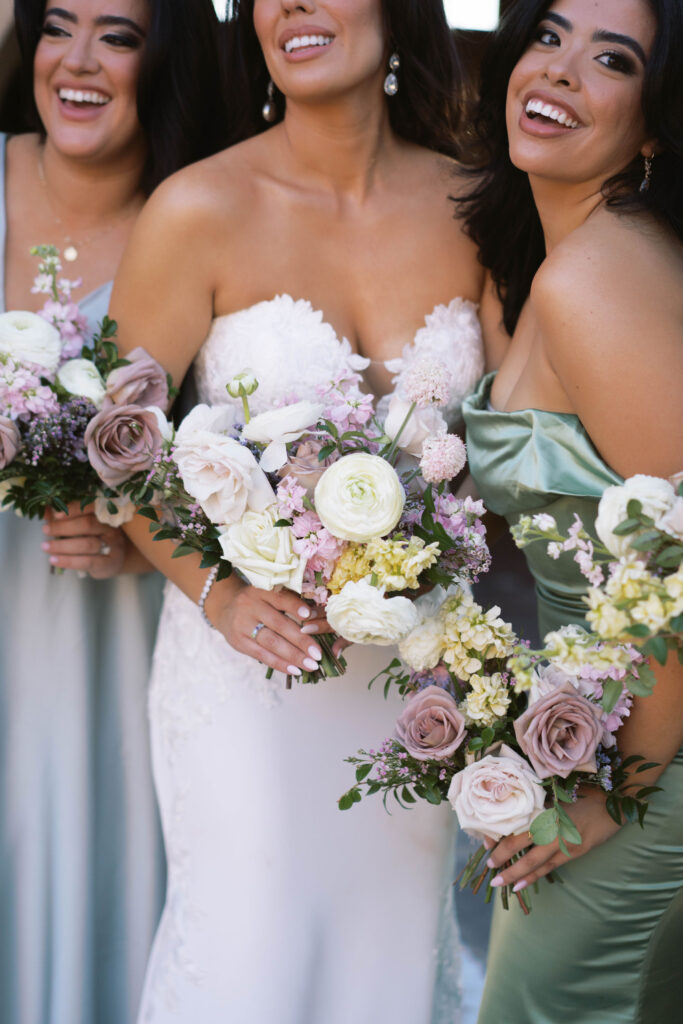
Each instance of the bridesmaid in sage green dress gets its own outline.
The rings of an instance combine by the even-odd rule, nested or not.
[[[577,512],[590,530],[603,489],[637,473],[670,478],[681,469],[683,426],[683,76],[683,9],[660,0],[519,0],[499,32],[484,79],[481,107],[490,164],[463,205],[468,226],[499,289],[509,341],[496,371],[488,374],[464,406],[471,472],[488,507],[514,524],[521,514],[550,513],[565,530]],[[478,1024],[671,1024],[680,1012],[673,1002],[679,976],[683,872],[683,669],[670,658],[651,697],[637,700],[618,738],[623,753],[638,752],[660,767],[638,777],[663,788],[652,796],[644,827],[614,824],[599,793],[586,794],[569,810],[584,838],[568,859],[555,844],[529,848],[527,836],[506,838],[491,852],[490,866],[500,869],[494,883],[522,887],[540,879],[529,918],[516,906],[495,909],[488,973]],[[585,582],[569,553],[554,562],[539,543],[524,549],[537,586],[541,632],[583,620]],[[563,884],[548,884],[543,876],[552,870]],[[510,868],[503,867],[517,852],[524,855]]]

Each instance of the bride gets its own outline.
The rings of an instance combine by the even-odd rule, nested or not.
[[[484,287],[475,249],[451,215],[459,70],[440,0],[244,0],[232,6],[232,101],[244,110],[246,141],[173,177],[159,189],[143,212],[116,282],[112,305],[123,350],[144,345],[180,383],[193,362],[201,401],[230,403],[224,384],[247,365],[261,382],[250,404],[256,413],[293,394],[308,399],[356,352],[368,360],[367,385],[379,395],[392,387],[384,362],[426,346],[454,370],[451,418],[484,369],[476,305]],[[344,756],[389,734],[398,708],[366,683],[393,655],[385,649],[352,648],[345,677],[285,691],[281,674],[314,668],[321,654],[315,636],[326,627],[295,594],[262,592],[234,576],[205,590],[207,575],[191,557],[173,560],[168,543],[153,543],[143,520],[130,527],[136,543],[169,578],[157,644],[150,699],[154,768],[169,865],[168,896],[148,970],[140,1021],[215,1024],[428,1024],[437,969],[449,1001],[448,1024],[456,1018],[457,964],[436,964],[437,929],[450,926],[450,811],[429,807],[391,816],[371,801],[342,815],[335,803],[350,781]],[[264,664],[278,671],[267,683]]]

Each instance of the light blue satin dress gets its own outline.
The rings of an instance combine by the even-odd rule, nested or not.
[[[41,547],[41,522],[23,520],[6,510],[0,512],[0,1023],[5,1024],[130,1024],[135,1018],[148,954],[163,900],[164,869],[150,765],[146,708],[147,683],[161,596],[161,581],[156,575],[123,577],[110,581],[79,579],[73,571],[53,576]],[[111,282],[89,295],[80,305],[93,327],[108,309]],[[0,310],[4,310],[5,201],[0,204]],[[0,193],[4,201],[5,137],[0,134]]]
[[[494,913],[487,977],[478,1024],[671,1024],[683,1020],[679,984],[683,930],[683,748],[658,780],[662,790],[651,797],[644,828],[627,824],[608,841],[557,870],[563,884],[540,882],[527,918],[514,901],[506,912],[497,901]],[[590,530],[602,491],[622,479],[603,462],[577,416],[534,409],[501,412],[491,409],[488,398],[493,377],[490,373],[463,405],[470,469],[486,505],[513,524],[521,514],[551,513],[565,532],[577,512]],[[583,623],[586,608],[581,599],[587,585],[570,553],[552,561],[541,542],[524,549],[537,589],[541,634],[569,623]]]

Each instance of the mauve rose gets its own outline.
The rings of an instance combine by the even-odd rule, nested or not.
[[[465,736],[465,721],[453,697],[438,686],[429,686],[411,697],[396,725],[396,736],[411,757],[421,761],[434,760],[443,760],[451,756],[461,745]]]
[[[128,364],[115,369],[107,376],[105,406],[113,404],[120,406],[134,404],[144,406],[157,406],[165,410],[168,404],[168,387],[166,371],[143,348],[137,347],[126,356]]]
[[[312,491],[323,474],[329,463],[320,461],[318,455],[322,447],[322,443],[317,441],[304,441],[298,447],[296,452],[278,472],[278,476],[283,478],[291,474],[302,487]]]
[[[0,415],[0,469],[5,469],[15,458],[21,446],[21,440],[19,431],[14,422],[10,419]]]
[[[565,778],[573,771],[596,772],[595,752],[603,736],[602,712],[600,708],[579,694],[569,682],[565,682],[540,698],[521,715],[514,723],[515,734],[522,750],[530,760],[537,775],[542,779],[555,775]]]
[[[89,423],[84,436],[89,460],[98,475],[107,486],[116,487],[138,472],[151,467],[155,454],[161,446],[163,440],[158,417],[153,409],[143,409],[136,405],[113,405],[97,414]]]

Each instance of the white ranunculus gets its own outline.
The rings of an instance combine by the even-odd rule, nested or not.
[[[505,836],[523,834],[528,830],[532,822],[544,808],[545,791],[540,780],[529,763],[503,744],[497,754],[490,754],[469,765],[453,777],[448,793],[448,799],[456,813],[461,828],[469,834],[481,840],[487,837],[496,842]]]
[[[337,538],[362,543],[377,537],[386,536],[399,522],[405,502],[405,494],[397,473],[389,463],[380,457],[365,453],[355,453],[344,456],[327,469],[316,486],[314,500],[316,511],[323,525]]]
[[[642,512],[653,519],[656,525],[669,513],[674,504],[676,496],[674,489],[668,481],[661,478],[639,474],[627,479],[623,485],[608,487],[601,496],[595,527],[599,538],[611,553],[617,557],[626,556],[630,551],[630,544],[638,535],[639,531],[625,536],[616,536],[613,531],[623,521],[628,517],[627,508],[629,501],[638,500],[642,506]]]
[[[407,637],[399,644],[399,654],[408,667],[414,671],[419,672],[434,668],[438,664],[444,650],[443,626],[439,617],[432,617],[419,622]]]
[[[49,376],[56,371],[59,363],[61,351],[61,340],[58,330],[39,315],[26,311],[11,311],[0,314],[0,351],[8,354],[20,362],[29,362],[42,367]]]
[[[220,536],[220,542],[225,558],[246,577],[253,586],[266,590],[282,587],[301,593],[306,560],[295,553],[293,546],[294,538],[289,526],[275,527],[278,517],[277,507],[273,505],[261,511],[246,511],[239,522],[234,523]]]
[[[346,582],[340,593],[330,597],[326,606],[326,617],[333,630],[351,643],[386,645],[396,644],[410,633],[415,626],[418,614],[413,602],[407,598],[401,597],[384,598],[384,588],[373,587],[368,580]]]
[[[211,521],[218,524],[231,524],[237,522],[247,510],[262,511],[274,502],[275,496],[271,486],[251,451],[233,437],[224,432],[233,429],[233,412],[227,407],[210,407],[200,404],[183,421],[176,432],[173,456],[186,490],[195,498]]]
[[[242,437],[253,442],[267,445],[259,462],[265,472],[277,472],[287,461],[286,445],[297,440],[305,433],[314,428],[324,411],[324,404],[307,401],[300,401],[283,407],[267,411],[252,417],[242,430]]]
[[[71,394],[89,399],[97,408],[101,407],[106,392],[104,382],[94,363],[87,359],[75,358],[64,363],[57,373],[57,380],[62,387]]]
[[[424,442],[427,438],[439,433],[445,433],[447,429],[447,423],[442,413],[433,404],[417,408],[413,412],[402,431],[401,428],[411,408],[411,403],[394,392],[391,398],[384,426],[385,433],[392,441],[401,430],[398,442],[398,447],[419,458],[422,454]]]
[[[675,497],[674,502],[670,510],[662,517],[657,522],[658,528],[680,541],[683,541],[683,497]]]
[[[118,497],[109,497],[100,496],[95,499],[93,507],[94,514],[98,521],[106,525],[117,528],[132,520],[136,513],[136,506],[130,499],[124,496]],[[109,508],[110,503],[116,506],[116,512],[112,513]]]

